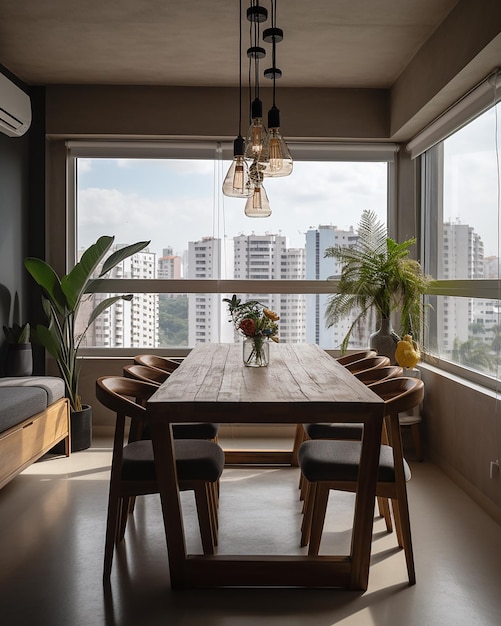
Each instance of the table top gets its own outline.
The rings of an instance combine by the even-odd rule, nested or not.
[[[178,422],[193,421],[196,410],[198,422],[203,420],[227,423],[249,422],[264,423],[268,422],[283,423],[328,421],[333,413],[343,415],[343,421],[361,421],[361,414],[374,412],[375,404],[384,404],[380,398],[322,349],[315,345],[305,344],[271,344],[270,349],[270,363],[268,367],[254,368],[244,366],[242,359],[242,344],[219,344],[207,343],[195,347],[181,365],[161,386],[148,403],[149,415]]]

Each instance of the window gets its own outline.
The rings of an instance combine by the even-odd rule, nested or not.
[[[433,308],[430,314],[426,347],[446,368],[448,363],[464,368],[463,374],[471,377],[473,372],[484,375],[483,382],[493,385],[499,377],[499,365],[501,342],[499,247],[500,200],[498,119],[500,104],[492,107],[422,154],[425,270],[439,280],[431,301]]]
[[[219,190],[229,164],[227,147],[214,143],[202,144],[195,149],[190,143],[147,146],[134,144],[69,142],[69,158],[75,163],[76,217],[76,249],[83,250],[103,234],[113,234],[118,245],[140,240],[152,240],[148,250],[131,264],[131,272],[125,267],[110,278],[135,279],[135,300],[152,309],[158,346],[193,346],[201,337],[196,324],[206,323],[205,341],[232,340],[223,298],[232,294],[220,291],[219,279],[225,280],[225,287],[245,298],[255,298],[276,309],[281,317],[281,333],[298,341],[316,341],[324,348],[338,348],[340,329],[326,329],[323,318],[327,295],[334,287],[325,280],[336,272],[331,259],[324,259],[324,249],[338,242],[351,243],[357,238],[355,230],[362,210],[370,208],[386,223],[389,198],[388,190],[395,149],[394,145],[345,147],[324,144],[291,146],[295,160],[293,174],[286,178],[265,180],[273,214],[265,220],[252,220],[244,216],[245,201],[223,197]],[[116,347],[127,347],[127,328],[134,326],[140,346],[142,321],[134,317],[135,307],[125,303],[122,327],[116,330],[122,343]],[[271,293],[263,281],[287,281],[281,294]],[[287,306],[295,314],[287,318]]]

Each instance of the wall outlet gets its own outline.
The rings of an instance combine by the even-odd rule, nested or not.
[[[499,460],[495,460],[497,461],[491,461],[490,464],[490,479],[493,479],[495,476],[498,477],[501,471]]]

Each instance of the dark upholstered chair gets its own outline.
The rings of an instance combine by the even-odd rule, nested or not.
[[[377,497],[388,498],[392,500],[398,544],[404,548],[410,585],[416,583],[406,485],[406,481],[410,479],[410,469],[403,456],[398,413],[411,409],[422,401],[425,387],[420,379],[401,377],[387,380],[371,385],[371,389],[385,401],[385,426],[390,444],[381,444],[379,472],[376,493]],[[309,545],[308,554],[313,555],[318,554],[329,493],[330,489],[356,492],[361,446],[361,441],[311,440],[303,443],[298,452],[299,465],[308,486],[302,528],[301,545]]]
[[[206,439],[216,441],[218,436],[219,424],[215,423],[198,422],[194,423],[181,423],[172,425],[173,435],[176,439]],[[158,385],[165,381],[171,375],[168,372],[155,368],[137,364],[124,366],[123,371],[125,377],[143,381]]]
[[[147,414],[144,404],[158,387],[152,384],[123,377],[109,376],[96,380],[96,396],[101,403],[116,414],[116,421],[112,460],[105,547],[103,580],[108,581],[111,573],[114,545],[123,539],[131,502],[136,496],[158,493],[158,487],[151,440],[130,440],[124,445],[125,426],[128,417],[134,422],[143,422]],[[217,539],[217,506],[214,500],[215,492],[214,486],[220,478],[224,464],[224,451],[215,443],[207,440],[177,439],[174,444],[179,489],[194,491],[204,554],[213,554]],[[137,432],[137,428],[130,431]]]

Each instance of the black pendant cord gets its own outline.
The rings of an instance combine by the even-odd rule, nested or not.
[[[276,80],[276,39],[273,35],[272,46],[272,57],[273,79],[273,107],[275,107]],[[272,0],[271,5],[271,23],[272,29],[276,29],[276,0]]]
[[[239,112],[238,135],[239,139],[241,137],[242,117],[242,1],[244,0],[240,0],[239,15]]]

